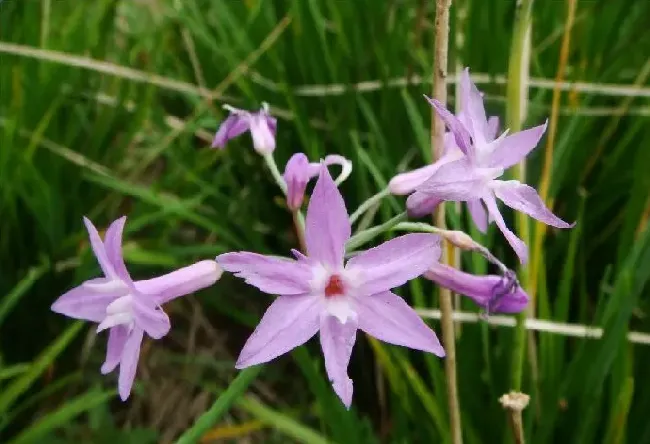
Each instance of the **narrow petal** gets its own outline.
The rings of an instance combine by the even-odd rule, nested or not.
[[[417,188],[418,191],[431,195],[443,200],[452,201],[465,201],[477,199],[485,192],[489,178],[493,176],[490,171],[476,167],[471,163],[467,157],[460,159],[441,165],[433,175]]]
[[[444,264],[435,263],[423,276],[448,289],[471,298],[477,305],[490,312],[516,313],[524,310],[529,300],[528,296],[517,284],[515,279],[510,279],[506,276],[488,275],[480,276],[466,273]]]
[[[565,222],[556,216],[546,207],[534,188],[514,180],[510,181],[494,181],[493,189],[497,198],[501,199],[505,204],[514,209],[522,212],[546,224],[559,228],[572,228],[576,223],[570,224]]]
[[[475,199],[467,201],[468,210],[472,219],[479,230],[484,234],[487,230],[488,222],[487,217],[488,219],[487,213],[480,199]]]
[[[115,272],[111,264],[104,245],[97,230],[90,220],[84,216],[83,220],[87,230],[92,250],[105,276],[111,278],[115,276]]]
[[[106,357],[105,361],[101,368],[101,373],[106,374],[112,372],[120,362],[128,336],[128,331],[127,327],[119,325],[109,330]]]
[[[528,248],[523,241],[516,236],[511,230],[509,230],[498,208],[495,197],[491,193],[487,193],[483,196],[483,200],[486,205],[488,213],[492,217],[499,228],[506,238],[508,242],[512,247],[519,258],[521,263],[526,264],[528,257]]]
[[[230,140],[240,135],[249,129],[249,118],[246,112],[242,111],[241,114],[231,114],[220,126],[214,137],[212,144],[212,148],[224,148],[226,143]]]
[[[475,139],[481,142],[485,142],[487,134],[487,120],[481,93],[476,86],[471,80],[468,67],[461,74],[460,90],[461,96],[461,107],[466,115],[471,126],[469,129],[472,133]]]
[[[490,142],[497,138],[497,134],[499,130],[499,119],[497,116],[493,116],[488,119],[487,126],[487,132],[486,134],[487,140],[485,141]]]
[[[295,153],[287,162],[283,176],[285,182],[287,186],[287,205],[291,210],[295,210],[301,207],[304,197],[306,187],[310,178],[310,164],[307,156],[303,153]]]
[[[319,177],[311,197],[308,207],[306,219],[306,243],[309,256],[335,268],[342,266],[345,249],[345,244],[350,237],[351,227],[343,198],[326,167],[322,164]]]
[[[348,178],[352,171],[353,167],[352,161],[340,155],[328,155],[324,158],[323,163],[328,166],[334,165],[338,165],[341,167],[341,171],[338,177],[336,178],[335,183],[339,185]],[[320,166],[318,166],[318,171],[320,171]]]
[[[72,318],[85,320],[99,323],[105,318],[108,305],[123,294],[123,288],[111,288],[109,285],[111,281],[104,278],[99,278],[86,281],[79,286],[72,289],[60,296],[51,306],[52,311],[59,313]]]
[[[238,277],[243,278],[248,284],[256,287],[262,291],[270,294],[289,295],[304,294],[310,290],[309,282],[312,277],[311,269],[306,263],[287,259],[268,256],[246,252],[236,252],[219,255],[216,259],[220,266],[225,270],[233,273]]]
[[[439,236],[431,234],[413,233],[394,238],[378,246],[362,252],[349,260],[345,269],[354,276],[358,286],[357,292],[362,295],[370,295],[386,291],[401,285],[417,277],[426,271],[432,263],[438,261],[441,253]]]
[[[168,315],[159,306],[154,305],[153,301],[143,299],[147,295],[135,295],[134,298],[133,310],[136,326],[145,331],[148,335],[154,339],[160,339],[168,333],[171,327]]]
[[[389,183],[390,192],[395,195],[405,195],[413,193],[416,187],[420,185],[434,173],[440,165],[436,163],[407,172],[399,174],[393,177]]]
[[[409,217],[416,218],[422,217],[431,214],[442,200],[437,197],[418,191],[416,191],[408,197],[406,204]]]
[[[104,244],[107,257],[116,273],[119,278],[126,282],[130,282],[131,280],[123,259],[122,250],[122,236],[124,227],[126,220],[126,216],[124,216],[111,223],[106,232]]]
[[[547,128],[548,119],[543,125],[538,126],[512,134],[504,138],[500,143],[496,144],[492,152],[489,157],[489,166],[494,167],[500,167],[506,169],[518,163],[522,160],[536,147]]]
[[[458,148],[465,154],[473,158],[473,151],[474,149],[472,139],[469,131],[460,120],[445,108],[438,100],[430,98],[426,96],[425,97],[444,122],[454,136]]]
[[[357,298],[357,310],[360,330],[384,342],[432,353],[440,357],[445,356],[445,352],[436,335],[407,303],[400,297],[390,292],[385,292],[367,297]]]
[[[152,296],[157,304],[161,305],[178,297],[188,295],[210,286],[214,284],[221,276],[223,272],[215,260],[204,260],[155,278],[133,282],[136,290],[141,293]]]
[[[144,332],[142,329],[135,327],[130,333],[125,343],[120,363],[118,382],[118,391],[122,401],[126,401],[130,394],[135,377]]]
[[[269,124],[268,117],[265,113],[261,112],[256,114],[251,115],[250,126],[250,130],[253,141],[254,150],[263,155],[272,153],[275,149],[276,145],[275,135]]]
[[[321,312],[319,299],[310,295],[302,295],[298,296],[279,296],[268,308],[257,327],[244,346],[236,363],[236,368],[240,369],[269,361],[303,344],[316,334],[320,326],[320,318]]]
[[[326,316],[322,319],[320,331],[320,341],[324,357],[326,372],[335,392],[347,409],[351,405],[353,390],[353,381],[348,377],[347,370],[351,355],[356,338],[357,326],[357,322],[351,318],[343,325],[336,317],[330,316]]]

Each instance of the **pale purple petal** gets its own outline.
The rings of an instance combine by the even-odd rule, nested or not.
[[[487,172],[475,167],[467,157],[460,159],[441,165],[433,175],[417,188],[417,191],[448,201],[465,201],[477,199],[486,191],[486,185],[489,171]]]
[[[419,191],[416,191],[408,197],[406,204],[409,217],[417,218],[432,214],[435,209],[443,200],[439,198]]]
[[[514,180],[510,181],[494,181],[493,189],[497,198],[501,199],[505,204],[514,209],[522,212],[546,224],[559,228],[572,228],[576,223],[571,224],[567,223],[556,216],[546,207],[534,188]]]
[[[212,285],[221,277],[223,271],[214,260],[204,260],[158,277],[146,280],[136,281],[134,285],[137,291],[143,294],[151,296],[156,304],[163,304],[172,300],[178,297],[190,294]]]
[[[483,200],[486,205],[488,212],[491,216],[514,250],[522,264],[526,264],[528,257],[528,248],[524,242],[520,239],[510,230],[508,228],[498,208],[495,197],[491,193],[487,193],[483,196]]]
[[[122,252],[122,236],[124,227],[126,220],[126,215],[112,222],[106,231],[104,243],[106,253],[109,260],[118,277],[125,282],[132,282],[124,262]]]
[[[328,155],[323,159],[323,163],[327,166],[337,165],[341,167],[341,171],[335,181],[336,185],[341,183],[348,178],[352,171],[353,166],[352,161],[340,155]],[[318,168],[312,176],[313,177],[317,175],[320,170],[320,165],[317,165]],[[315,164],[311,164],[315,166]]]
[[[478,305],[489,312],[517,313],[525,309],[529,299],[527,294],[517,284],[515,279],[511,276],[484,275],[480,276],[466,273],[444,264],[437,263],[424,273],[424,277],[431,280],[448,289],[471,298]]]
[[[52,311],[59,313],[72,318],[86,320],[99,323],[105,318],[107,306],[116,299],[123,295],[123,288],[112,288],[106,284],[112,282],[108,279],[102,278],[95,278],[87,281],[63,294],[51,306]]]
[[[344,200],[336,185],[332,179],[326,167],[322,164],[319,177],[309,203],[306,218],[306,231],[305,235],[308,253],[310,257],[334,268],[342,266],[345,249],[345,245],[351,234],[351,228]]]
[[[355,276],[355,280],[359,286],[357,290],[360,295],[370,295],[386,291],[399,286],[420,275],[429,268],[431,264],[439,260],[441,252],[439,236],[433,234],[413,233],[394,238],[378,246],[362,252],[349,260],[345,269]]]
[[[126,401],[130,394],[135,377],[144,331],[136,326],[130,333],[125,343],[120,363],[118,382],[118,391],[122,401]]]
[[[429,98],[425,95],[426,98],[444,122],[450,131],[454,136],[457,145],[460,150],[468,156],[473,157],[474,149],[472,139],[469,131],[458,118],[446,109],[444,105],[437,100]]]
[[[347,409],[351,405],[353,390],[353,383],[347,373],[347,369],[356,338],[357,326],[357,322],[352,319],[348,319],[344,325],[335,316],[325,316],[322,320],[320,330],[320,341],[324,357],[326,372],[335,392]]]
[[[250,118],[247,112],[243,111],[230,115],[220,126],[214,137],[212,144],[212,148],[224,148],[226,143],[230,140],[240,135],[249,129]]]
[[[461,75],[460,87],[461,97],[461,107],[470,125],[469,130],[473,134],[474,138],[485,143],[487,132],[487,120],[483,103],[482,95],[470,78],[469,73],[469,68],[466,68]]]
[[[87,230],[92,250],[105,276],[111,278],[115,276],[115,272],[108,256],[103,242],[96,228],[88,218],[84,216],[83,220]]]
[[[476,199],[467,201],[468,210],[472,219],[479,230],[484,233],[487,231],[488,222],[488,218],[487,213],[480,199]]]
[[[415,191],[415,188],[420,185],[436,171],[439,165],[435,163],[408,172],[399,174],[395,176],[390,180],[389,185],[390,192],[395,195],[403,195],[410,194]]]
[[[286,295],[306,294],[310,289],[309,282],[312,278],[312,273],[308,264],[298,261],[246,252],[224,253],[215,259],[223,269],[234,274],[262,291],[271,294]]]
[[[272,118],[262,111],[251,115],[250,120],[250,131],[253,141],[254,150],[263,155],[272,153],[275,149],[276,146],[275,133],[271,126],[276,127],[271,120]]]
[[[128,330],[126,326],[121,325],[110,329],[108,337],[106,357],[105,361],[101,368],[101,373],[106,374],[112,372],[120,362],[128,336]]]
[[[496,144],[489,156],[489,167],[500,167],[506,169],[518,163],[522,160],[537,146],[547,127],[548,119],[544,124],[506,136],[503,140]]]
[[[488,119],[486,132],[487,142],[490,142],[496,139],[498,131],[499,131],[499,119],[497,116],[493,116]]]
[[[168,333],[171,327],[169,318],[165,312],[157,305],[152,301],[143,299],[144,295],[134,294],[133,312],[136,325],[145,331],[148,335],[154,339],[160,339]]]
[[[400,297],[390,292],[385,292],[367,297],[357,298],[357,311],[359,322],[358,328],[368,334],[384,342],[407,347],[432,353],[440,357],[445,356],[445,352],[436,335],[407,303]]]
[[[321,305],[322,301],[311,295],[300,295],[296,296],[281,296],[275,299],[265,313],[256,329],[246,342],[240,354],[235,367],[240,369],[272,360],[281,355],[306,342],[317,333],[320,327]]]
[[[303,153],[295,153],[289,160],[286,165],[283,177],[287,187],[287,205],[291,210],[295,210],[301,207],[304,197],[306,187],[310,178],[310,164],[307,156]]]

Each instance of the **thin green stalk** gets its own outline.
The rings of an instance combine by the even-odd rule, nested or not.
[[[530,44],[530,36],[532,21],[532,12],[533,0],[523,0],[517,4],[509,62],[508,73],[506,119],[508,128],[513,132],[521,131],[527,99]],[[524,360],[526,349],[526,336],[525,321],[528,314],[524,311],[517,316],[517,323],[512,351],[511,374],[511,389],[517,391],[521,389]],[[528,221],[526,215],[522,213],[517,213],[517,229],[519,236],[526,245],[530,245]],[[523,159],[515,169],[515,179],[525,183],[526,164]],[[528,288],[529,281],[528,270],[522,266],[519,270],[519,276],[524,288]]]
[[[199,442],[203,435],[212,427],[237,399],[241,397],[248,387],[255,379],[263,368],[262,364],[257,366],[249,367],[241,371],[228,387],[215,401],[211,408],[201,415],[190,429],[186,430],[183,434],[176,442],[176,444],[193,444]]]
[[[348,253],[352,252],[362,245],[370,241],[385,232],[389,230],[399,223],[405,221],[407,218],[407,212],[402,212],[384,223],[366,230],[360,232],[351,237],[346,244],[346,250]]]
[[[353,213],[350,217],[350,223],[354,224],[358,218],[362,215],[369,209],[376,204],[382,199],[390,194],[390,191],[387,187],[369,198],[360,205]]]
[[[282,175],[279,170],[272,153],[266,154],[262,156],[270,171],[274,180],[281,190],[286,196],[287,190],[287,186]]]

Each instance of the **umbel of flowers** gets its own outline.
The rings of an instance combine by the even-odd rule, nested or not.
[[[328,377],[334,390],[346,407],[352,403],[353,383],[346,372],[359,330],[387,343],[427,352],[443,358],[446,354],[436,335],[394,289],[420,276],[470,298],[486,312],[516,313],[524,310],[529,300],[511,271],[463,232],[443,230],[423,223],[382,226],[385,230],[400,228],[423,231],[401,235],[363,252],[355,249],[383,232],[374,227],[351,236],[352,222],[367,205],[362,205],[351,218],[337,186],[349,176],[353,164],[342,156],[330,155],[316,163],[302,153],[293,154],[281,175],[273,157],[276,141],[277,122],[266,105],[256,113],[228,107],[230,114],[217,131],[212,146],[222,150],[231,138],[250,132],[255,150],[264,157],[292,212],[305,250],[291,250],[291,257],[266,256],[252,252],[230,252],[148,280],[133,280],[124,263],[121,247],[126,216],[111,223],[102,239],[89,219],[84,218],[92,249],[104,276],[88,280],[59,297],[51,307],[54,312],[96,323],[98,332],[108,331],[106,358],[100,372],[108,374],[119,367],[118,387],[121,399],[128,399],[136,373],[140,347],[145,335],[157,340],[169,333],[171,322],[161,306],[173,299],[213,285],[226,270],[265,293],[276,296],[241,351],[235,367],[239,369],[268,362],[318,336]],[[407,196],[407,214],[416,217],[430,214],[441,201],[465,202],[476,226],[483,231],[494,221],[522,262],[527,260],[527,247],[507,227],[497,205],[497,198],[512,208],[558,228],[572,227],[548,211],[534,189],[516,181],[498,180],[508,168],[516,164],[536,147],[546,128],[545,124],[510,135],[507,130],[498,136],[498,119],[486,117],[482,96],[465,70],[461,79],[461,108],[456,116],[436,101],[426,98],[447,125],[444,154],[436,163],[393,177],[387,189],[368,199],[374,201],[389,193]],[[500,268],[500,275],[473,275],[440,263],[442,238],[463,249],[482,253]],[[304,216],[300,213],[309,180],[317,179]],[[342,168],[335,182],[327,169],[334,164]]]

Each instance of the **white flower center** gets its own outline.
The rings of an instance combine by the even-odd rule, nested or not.
[[[352,319],[356,318],[356,314],[353,301],[355,292],[354,276],[343,269],[333,271],[320,264],[313,267],[313,277],[311,282],[312,294],[317,297],[321,298],[324,305],[324,312],[329,315],[334,316],[342,323],[346,323],[348,319]]]

